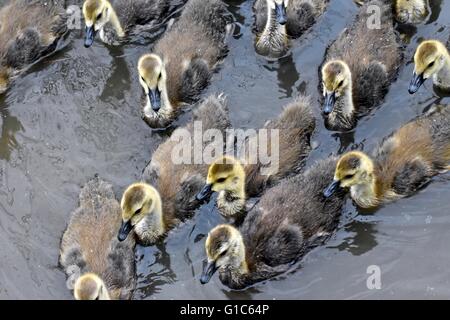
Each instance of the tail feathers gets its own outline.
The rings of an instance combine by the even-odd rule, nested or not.
[[[222,93],[217,95],[212,95],[206,98],[194,112],[194,121],[201,121],[203,130],[212,129],[218,129],[222,131],[232,126],[231,125],[228,113],[228,108],[226,98]]]
[[[283,112],[277,120],[273,122],[269,122],[267,126],[274,129],[285,129],[302,128],[306,131],[313,131],[315,127],[315,118],[311,109],[311,102],[309,96],[298,96],[295,100],[286,106]]]

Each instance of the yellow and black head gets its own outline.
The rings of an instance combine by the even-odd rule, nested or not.
[[[83,5],[83,13],[85,20],[86,27],[85,28],[85,42],[84,44],[86,48],[90,47],[93,43],[96,35],[105,25],[109,20],[111,7],[107,0],[86,0]]]
[[[214,192],[228,191],[240,194],[242,193],[245,187],[245,173],[242,164],[235,158],[227,156],[222,156],[217,159],[211,164],[209,168],[205,186],[197,196],[197,200],[204,201]]]
[[[411,23],[413,24],[422,22],[426,17],[428,13],[427,4],[425,0],[396,0],[394,8],[396,19],[401,23]]]
[[[367,182],[369,178],[373,175],[374,169],[372,160],[364,153],[357,151],[353,151],[345,154],[340,158],[337,164],[333,181],[324,192],[324,196],[328,198],[341,188],[350,188],[355,185],[361,184]]]
[[[205,248],[207,256],[207,262],[203,268],[203,271],[200,280],[202,284],[207,284],[216,271],[222,268],[232,268],[237,269],[240,273],[246,272],[245,253],[245,248],[242,236],[236,228],[230,225],[219,225],[210,231],[205,244]]]
[[[166,89],[165,84],[166,78],[166,74],[163,61],[158,55],[154,54],[146,54],[139,59],[138,66],[138,71],[140,78],[140,83],[144,90],[148,98],[148,103],[153,111],[158,112],[162,106],[161,102],[161,98],[162,92]]]
[[[445,63],[446,58],[448,58],[448,52],[446,48],[440,41],[434,40],[429,40],[421,43],[418,47],[415,54],[414,59],[415,66],[413,78],[411,81],[409,88],[409,94],[415,94],[425,81],[430,78],[441,70]]]
[[[122,217],[122,224],[118,236],[119,241],[124,241],[127,237],[129,233],[133,230],[134,226],[147,216],[156,210],[160,211],[161,207],[161,199],[158,191],[153,187],[145,183],[136,183],[129,186],[125,191],[121,199]]]
[[[74,296],[76,300],[111,300],[107,289],[102,279],[95,274],[91,273],[87,273],[79,277],[75,283],[74,290]]]
[[[324,102],[323,111],[324,115],[328,115],[332,112],[337,98],[343,95],[346,89],[351,86],[351,72],[348,66],[344,61],[339,60],[335,60],[327,63],[323,66],[322,71],[322,79]]]

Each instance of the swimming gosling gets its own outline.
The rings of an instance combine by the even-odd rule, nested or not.
[[[226,38],[230,28],[229,14],[222,0],[189,0],[185,6],[181,16],[156,44],[152,53],[141,57],[138,64],[138,71],[140,78],[140,83],[143,88],[142,111],[142,117],[151,128],[164,128],[168,126],[174,121],[181,111],[182,107],[197,101],[203,89],[208,85],[209,81],[219,62],[223,59],[227,52]]]
[[[372,157],[358,151],[353,151],[343,155],[337,165],[333,181],[325,191],[325,196],[330,196],[339,188],[350,189],[351,196],[358,206],[365,208],[373,208],[385,203],[392,201],[414,194],[434,176],[449,169],[450,161],[450,106],[438,106],[428,114],[417,119],[405,125],[384,140],[374,152]]]
[[[218,192],[217,203],[220,214],[226,218],[231,218],[237,222],[246,214],[246,199],[260,195],[262,191],[276,183],[287,176],[300,172],[311,149],[310,142],[311,136],[315,128],[315,119],[311,110],[309,97],[301,96],[288,105],[278,119],[268,122],[264,127],[270,136],[272,130],[278,130],[278,140],[276,144],[276,153],[271,154],[270,158],[275,161],[268,163],[262,163],[260,158],[256,159],[251,151],[251,138],[246,141],[244,159],[243,163],[233,157],[225,156],[220,157],[211,164],[209,168],[205,186],[196,198],[202,201],[208,198],[212,192]],[[265,150],[271,150],[272,141],[268,140]],[[264,149],[259,145],[259,150]],[[263,143],[260,139],[257,143]]]
[[[414,74],[409,87],[409,93],[412,94],[416,93],[426,80],[432,78],[433,84],[441,90],[443,91],[450,92],[450,55],[448,50],[444,44],[437,40],[428,40],[421,43],[418,47],[415,54],[414,59],[415,66],[414,70]]]
[[[418,24],[424,22],[427,17],[429,13],[429,5],[428,0],[389,0],[385,2],[391,2],[393,7],[394,15],[395,19],[399,22],[403,24]],[[355,0],[356,3],[360,5],[364,4],[364,3],[368,1],[362,0]]]
[[[319,17],[325,10],[329,0],[256,0],[253,6],[255,17],[255,27],[257,34],[255,46],[259,54],[271,57],[279,57],[285,54],[289,48],[290,44],[290,39],[299,37],[316,22]]]
[[[324,243],[336,229],[342,212],[345,197],[344,193],[337,193],[327,199],[323,196],[323,190],[333,176],[336,159],[331,158],[317,163],[302,174],[284,180],[274,187],[266,190],[257,205],[250,211],[239,229],[229,225],[220,225],[209,232],[205,245],[207,263],[204,267],[200,280],[202,284],[209,282],[213,274],[218,271],[221,282],[232,289],[242,289],[255,283],[274,277],[291,269],[293,263],[300,259],[313,248]]]
[[[73,212],[66,230],[63,235],[60,250],[60,263],[70,280],[74,280],[74,295],[76,299],[89,300],[129,299],[135,286],[135,260],[134,253],[135,241],[132,236],[124,242],[118,242],[117,233],[121,225],[121,215],[119,203],[115,198],[112,186],[108,183],[96,177],[88,182],[81,191],[79,198],[79,207]]]
[[[17,75],[28,67],[42,58],[60,49],[60,41],[68,31],[66,22],[67,16],[61,2],[49,1],[45,3],[38,1],[16,0],[7,2],[0,10],[0,93],[5,92],[9,87],[12,81]]]
[[[344,31],[334,43],[327,49],[325,61],[321,69],[321,90],[323,94],[323,112],[326,128],[335,131],[347,131],[353,129],[357,124],[357,119],[382,102],[390,84],[395,79],[401,60],[401,55],[394,30],[392,19],[392,10],[390,6],[378,0],[373,0],[361,7],[358,16],[352,25]],[[377,5],[381,10],[381,25],[373,28],[367,28],[370,14],[367,7],[372,5]]]
[[[230,127],[226,102],[224,96],[210,96],[195,110],[193,120],[185,127],[180,127],[173,132],[171,138],[159,146],[152,156],[152,160],[143,173],[143,182],[131,185],[124,193],[121,201],[122,213],[122,225],[118,236],[120,241],[125,240],[131,231],[137,235],[139,242],[143,245],[152,245],[167,234],[167,232],[183,221],[193,216],[195,210],[200,204],[195,195],[201,191],[208,168],[207,164],[195,164],[193,156],[190,152],[197,143],[190,140],[196,137],[194,133],[194,123],[201,123],[203,131],[214,129],[218,130],[225,138],[225,130]],[[180,149],[188,150],[190,159],[178,158]],[[203,141],[202,148],[196,150],[202,152],[210,141]],[[188,138],[186,141],[178,139]]]
[[[168,12],[170,0],[116,0],[111,2],[108,0],[86,0],[83,5],[83,14],[85,21],[85,40],[84,45],[86,48],[91,47],[97,34],[103,42],[109,45],[118,45],[122,43],[139,27],[145,26],[150,27],[162,22]]]

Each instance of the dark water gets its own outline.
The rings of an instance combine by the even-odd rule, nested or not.
[[[127,185],[140,177],[141,172],[161,138],[150,130],[140,118],[139,109],[140,88],[135,71],[137,59],[148,48],[130,45],[122,49],[109,49],[97,42],[90,50],[85,49],[80,34],[76,33],[73,42],[60,53],[44,60],[21,77],[0,101],[1,124],[0,155],[0,299],[27,298],[52,299],[72,298],[66,287],[64,274],[57,266],[60,238],[71,212],[76,206],[80,187],[96,173],[113,183],[118,198]],[[171,232],[163,245],[137,250],[139,283],[135,298],[160,299],[238,299],[243,298],[266,299],[355,298],[450,298],[450,231],[450,191],[447,174],[437,178],[425,189],[413,197],[401,200],[370,213],[357,213],[349,202],[336,235],[323,247],[317,248],[306,257],[298,270],[244,291],[234,292],[221,285],[216,276],[208,285],[202,286],[198,281],[204,257],[204,236],[212,227],[221,222],[212,205],[202,208],[195,218]],[[406,92],[412,72],[411,58],[419,40],[432,37],[447,40],[450,33],[450,1],[434,0],[431,21],[408,32],[405,45],[406,65],[402,67],[398,80],[392,85],[385,103],[360,122],[355,132],[339,136],[324,129],[318,104],[318,67],[322,61],[325,48],[353,18],[357,9],[351,0],[332,0],[328,10],[315,27],[301,39],[294,41],[292,54],[276,62],[269,62],[255,54],[253,45],[251,1],[228,1],[229,6],[239,24],[230,43],[230,53],[208,92],[223,92],[228,95],[232,122],[235,127],[251,128],[263,125],[266,120],[277,116],[283,106],[299,93],[312,95],[319,124],[314,138],[318,146],[308,162],[354,148],[370,150],[378,140],[440,99],[428,84],[412,97]],[[367,269],[371,264],[381,267],[382,290],[369,290],[366,285]],[[450,103],[448,97],[441,102]]]

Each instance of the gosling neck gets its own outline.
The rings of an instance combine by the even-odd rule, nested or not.
[[[367,178],[358,184],[354,185],[350,188],[351,197],[358,205],[363,208],[369,208],[377,206],[379,203],[379,199],[377,193],[377,179],[374,173],[372,173],[367,176]]]
[[[237,218],[245,212],[246,195],[245,191],[245,187],[243,183],[241,183],[236,189],[224,190],[219,193],[217,200],[217,205],[222,216],[226,218]]]
[[[444,57],[444,64],[441,69],[437,73],[433,75],[433,83],[438,87],[446,91],[450,91],[450,55],[447,51]]]
[[[347,118],[353,118],[353,117],[355,113],[355,108],[353,100],[353,94],[352,75],[350,74],[348,75],[349,79],[349,83],[345,89],[344,90],[341,96],[337,98],[335,109],[336,107],[336,110]]]
[[[162,206],[160,201],[155,202],[153,209],[147,214],[145,218],[140,221],[135,227],[135,231],[141,242],[148,245],[156,242],[159,238],[165,234],[167,228],[165,224],[163,219],[163,215]]]
[[[257,46],[261,53],[271,53],[275,55],[281,54],[285,51],[288,44],[288,40],[286,30],[286,25],[281,25],[277,22],[275,10],[271,8],[268,0],[267,3],[267,19],[266,24],[263,31],[259,37],[257,42]]]
[[[103,285],[102,291],[101,300],[111,300],[111,299],[108,289],[107,289],[105,284],[103,282],[102,287]]]
[[[106,1],[106,5],[110,13],[109,14],[109,21],[114,28],[117,34],[120,38],[123,38],[125,35],[125,33],[123,29],[119,19],[116,12],[109,1]],[[102,31],[103,33],[103,28]]]
[[[236,246],[232,253],[233,258],[230,263],[226,268],[231,274],[233,278],[237,278],[248,274],[249,270],[248,265],[246,261],[246,248],[241,235],[239,231],[235,231],[238,233],[238,237]]]
[[[164,127],[168,125],[177,115],[169,98],[168,93],[165,76],[159,88],[161,93],[161,108],[157,112],[153,111],[148,95],[146,95],[145,101],[145,106],[143,110],[144,119],[152,126],[159,127]]]

